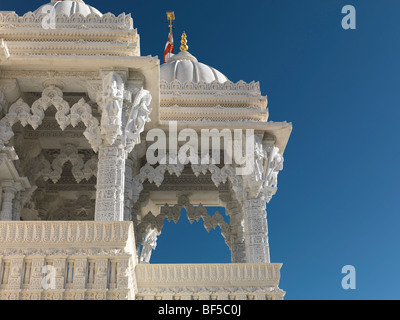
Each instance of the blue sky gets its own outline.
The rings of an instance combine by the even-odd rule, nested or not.
[[[400,2],[396,0],[388,1],[325,0],[201,1],[148,1],[142,0],[90,1],[85,1],[103,12],[131,12],[141,38],[142,55],[162,56],[168,33],[165,11],[174,9],[176,17],[174,33],[176,48],[183,30],[187,32],[189,51],[200,61],[216,68],[233,81],[260,81],[262,93],[268,96],[270,120],[293,122],[293,131],[286,149],[284,168],[278,179],[278,192],[268,206],[269,237],[272,262],[283,262],[280,287],[287,292],[285,299],[400,299],[400,199],[399,192],[400,171],[398,167],[400,155],[399,141],[400,93]],[[183,215],[177,225],[166,222],[156,250],[152,257],[151,263],[216,262],[230,262],[230,254],[218,229],[207,233],[201,222],[191,225]],[[2,2],[0,10],[14,10],[21,14],[35,9],[45,2],[39,0],[12,2]],[[356,8],[357,30],[344,30],[341,26],[342,15],[341,10],[344,5],[352,5]],[[341,267],[350,264],[356,268],[356,290],[344,290],[341,286]]]

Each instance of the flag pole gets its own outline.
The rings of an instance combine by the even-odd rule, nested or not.
[[[173,26],[173,22],[175,19],[174,11],[168,11],[166,12],[167,16],[167,19],[169,24],[168,26],[170,30],[170,33],[172,33]]]
[[[166,11],[168,23],[169,33],[169,34],[167,43],[165,47],[164,54],[163,62],[165,63],[167,58],[173,55],[173,40],[172,29],[174,28],[173,25],[175,18],[174,11]]]

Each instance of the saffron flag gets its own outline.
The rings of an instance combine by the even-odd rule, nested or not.
[[[173,54],[173,38],[172,31],[171,29],[168,38],[168,40],[165,47],[163,61],[165,63],[166,56],[170,54]]]

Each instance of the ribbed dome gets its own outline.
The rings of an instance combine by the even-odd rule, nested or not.
[[[47,13],[50,6],[54,7],[56,15],[65,14],[68,18],[74,14],[78,13],[85,17],[92,13],[93,13],[101,17],[103,15],[100,11],[93,7],[84,3],[82,0],[58,1],[52,0],[51,2],[41,6],[34,12],[35,15],[39,15],[42,13]]]
[[[175,55],[165,61],[168,61],[160,67],[160,79],[169,82],[176,80],[178,80],[182,83],[189,81],[197,83],[201,81],[209,83],[216,81],[223,83],[229,80],[227,77],[217,70],[209,66],[199,62],[196,58],[186,51],[181,51],[179,54]]]

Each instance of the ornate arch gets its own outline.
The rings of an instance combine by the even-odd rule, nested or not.
[[[40,126],[43,120],[45,111],[53,104],[57,110],[55,117],[63,131],[69,123],[69,120],[67,116],[70,108],[68,102],[64,100],[62,90],[53,85],[50,85],[43,90],[42,97],[35,101],[31,107],[21,98],[11,105],[6,115],[0,121],[0,146],[3,147],[7,144],[14,134],[12,127],[16,122],[20,122],[25,127],[28,123],[35,130]]]
[[[84,179],[89,180],[93,176],[97,176],[97,158],[93,157],[85,162],[80,154],[78,154],[78,150],[76,146],[72,144],[67,144],[62,146],[60,154],[52,161],[51,165],[45,158],[40,161],[45,164],[36,177],[43,176],[44,180],[48,180],[49,179],[53,181],[53,183],[57,183],[61,176],[64,164],[69,161],[72,165],[72,173],[77,183]]]
[[[71,125],[74,127],[81,121],[83,122],[86,127],[86,129],[83,134],[90,144],[92,148],[97,153],[101,144],[100,127],[99,120],[92,115],[92,109],[90,105],[86,103],[82,97],[77,103],[73,105],[68,116]]]
[[[165,218],[169,222],[173,221],[177,223],[181,215],[181,209],[186,208],[188,220],[191,224],[195,221],[202,219],[205,228],[208,233],[211,229],[215,229],[218,225],[221,230],[221,234],[224,238],[227,245],[231,249],[231,226],[227,223],[219,212],[215,212],[212,216],[208,214],[207,210],[201,203],[199,206],[195,207],[191,204],[189,198],[183,195],[178,198],[178,203],[173,206],[167,204],[160,208],[160,213],[155,217],[152,212],[149,212],[142,220],[135,230],[136,234],[136,243],[138,254],[141,245],[143,245],[148,234],[155,231],[159,235],[161,234]]]
[[[61,130],[65,130],[67,126],[71,124],[74,128],[81,120],[85,124],[86,128],[83,134],[89,142],[93,150],[97,152],[101,142],[99,125],[99,121],[93,116],[91,107],[87,104],[83,98],[71,108],[68,102],[63,99],[63,94],[62,90],[54,85],[50,85],[43,90],[42,97],[35,101],[31,107],[21,98],[11,105],[7,113],[0,121],[0,148],[4,147],[14,135],[12,127],[15,123],[20,122],[23,127],[29,124],[35,130],[40,126],[44,118],[44,113],[50,106],[54,106],[57,111],[55,115],[56,120],[60,126]]]

